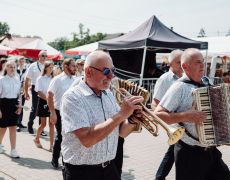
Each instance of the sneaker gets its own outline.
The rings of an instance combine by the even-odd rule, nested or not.
[[[10,156],[13,158],[20,158],[20,157],[15,149],[12,149],[10,153]]]
[[[17,132],[21,132],[21,128],[19,127],[17,127],[16,130]]]
[[[47,135],[43,130],[41,133],[41,136],[47,136]]]

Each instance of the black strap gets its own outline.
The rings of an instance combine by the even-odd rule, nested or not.
[[[40,69],[38,61],[37,62],[37,66],[40,72],[41,72],[41,69]]]
[[[192,80],[184,79],[179,79],[178,81],[184,82],[185,83],[194,85],[198,87],[203,87],[212,85],[209,83],[209,81],[208,79],[208,83],[203,83],[203,81],[200,83],[196,82]],[[199,141],[199,139],[193,136],[185,127],[184,123],[181,122],[177,124],[179,124],[179,125],[185,128],[185,133],[191,138],[197,141]],[[207,79],[204,80],[207,82]]]

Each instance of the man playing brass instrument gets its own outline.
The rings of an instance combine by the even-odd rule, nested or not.
[[[182,122],[185,128],[186,128],[186,132],[183,137],[174,147],[174,152],[176,168],[176,180],[215,180],[219,179],[224,180],[230,180],[230,172],[227,166],[223,161],[221,157],[221,153],[215,146],[209,147],[205,147],[196,139],[198,138],[196,129],[196,125],[204,121],[206,117],[204,112],[197,111],[192,109],[193,103],[192,91],[197,87],[202,86],[201,79],[204,74],[204,61],[201,53],[196,49],[192,48],[185,50],[181,57],[181,65],[184,72],[185,73],[182,78],[181,78],[171,86],[155,110],[156,115],[162,119],[169,124],[177,123]],[[188,81],[191,83],[186,83]]]
[[[113,160],[116,154],[118,137],[119,135],[123,137],[127,136],[133,129],[134,125],[128,123],[127,118],[137,109],[141,109],[141,105],[136,105],[144,100],[139,96],[132,96],[125,98],[120,108],[119,107],[109,88],[111,80],[113,77],[113,65],[111,57],[106,53],[102,51],[95,51],[87,56],[84,67],[85,76],[83,81],[82,79],[79,84],[68,90],[64,95],[62,99],[61,111],[62,119],[63,131],[62,152],[64,164],[64,171],[63,175],[65,180],[75,180],[73,179],[86,180],[96,179],[105,180],[119,180],[120,178],[115,167]]]

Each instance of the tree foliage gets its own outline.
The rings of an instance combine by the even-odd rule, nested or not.
[[[83,24],[81,22],[78,26],[78,33],[74,32],[72,34],[72,40],[68,40],[67,38],[59,38],[55,39],[55,41],[49,43],[49,45],[50,45],[56,49],[62,51],[79,46],[80,46],[91,43],[96,42],[102,40],[106,37],[106,34],[100,33],[98,33],[90,35],[90,29],[87,28],[86,31]]]
[[[0,22],[0,36],[5,35],[7,32],[8,34],[10,29],[9,25],[5,22]]]

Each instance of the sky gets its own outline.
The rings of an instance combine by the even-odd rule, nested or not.
[[[184,36],[192,38],[197,36],[201,28],[204,28],[207,36],[225,36],[230,29],[230,20],[228,19],[230,16],[230,0],[189,0],[191,1],[179,0],[99,0],[0,0],[0,22],[7,22],[10,27],[10,33],[24,36],[28,35],[33,36],[40,36],[47,42],[51,42],[57,38],[64,37],[71,39],[73,31],[77,33],[79,32],[78,24],[82,23],[85,28],[89,28],[91,35],[100,32],[109,34],[114,33],[126,33],[133,30],[153,15],[156,15],[160,21],[168,27],[173,27],[174,31]]]

